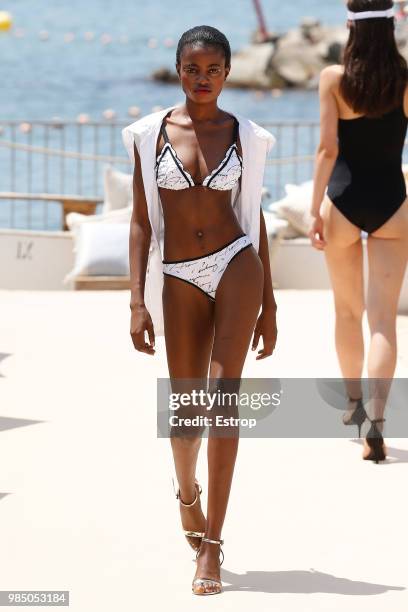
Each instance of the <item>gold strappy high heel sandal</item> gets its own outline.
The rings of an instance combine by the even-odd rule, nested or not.
[[[201,540],[205,534],[205,531],[201,532],[188,530],[183,530],[186,538],[190,546],[198,553],[201,544]],[[202,487],[195,478],[196,493],[195,498],[190,504],[187,504],[182,501],[180,494],[180,488],[176,491],[174,482],[174,478],[172,478],[173,484],[173,488],[175,493],[176,499],[179,499],[180,504],[185,507],[190,507],[197,503],[198,497],[202,492]],[[187,539],[192,537],[199,539],[197,546],[195,546]],[[198,487],[198,493],[196,492]]]
[[[206,578],[197,577],[193,580],[192,585],[192,592],[197,595],[206,595],[217,594],[222,592],[222,584],[221,580]],[[220,551],[222,555],[222,559],[219,566],[221,566],[224,560],[224,554],[221,547],[224,543],[224,540],[214,540],[204,537],[203,537],[201,542],[207,542],[215,544],[220,544]],[[196,560],[199,553],[198,549],[196,556]]]

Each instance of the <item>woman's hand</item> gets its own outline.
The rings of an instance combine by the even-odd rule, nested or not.
[[[154,326],[150,315],[145,306],[134,306],[131,311],[131,319],[130,332],[134,347],[138,351],[153,355],[155,352],[154,348],[155,340]],[[145,331],[147,331],[149,339],[149,344],[145,342]]]
[[[254,336],[252,344],[252,350],[256,350],[261,335],[263,338],[263,349],[259,350],[256,360],[260,360],[272,355],[276,344],[277,339],[276,308],[272,308],[270,309],[263,309],[257,321],[254,332]]]
[[[324,238],[324,225],[323,218],[319,215],[321,214],[317,214],[312,217],[312,221],[310,229],[309,234],[308,234],[312,243],[312,246],[318,250],[324,250],[325,246],[326,246],[326,242]]]

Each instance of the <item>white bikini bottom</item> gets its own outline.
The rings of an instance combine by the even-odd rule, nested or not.
[[[205,293],[210,299],[215,300],[215,294],[219,283],[225,270],[234,257],[243,250],[249,247],[252,243],[249,237],[244,234],[216,250],[203,256],[180,261],[173,261],[163,260],[163,274],[178,278],[193,285]]]

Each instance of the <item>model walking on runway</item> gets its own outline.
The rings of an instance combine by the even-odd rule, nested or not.
[[[331,66],[322,71],[320,82],[321,137],[316,159],[312,208],[313,224],[309,235],[316,249],[324,249],[333,288],[336,314],[336,348],[342,373],[347,382],[348,404],[343,420],[345,424],[355,424],[360,428],[368,415],[371,425],[364,442],[363,458],[378,461],[386,458],[386,449],[383,438],[384,408],[396,366],[397,345],[396,330],[397,308],[408,257],[408,205],[406,187],[402,169],[402,154],[407,128],[408,103],[407,64],[398,51],[394,33],[393,3],[389,0],[348,0],[349,38],[345,49],[343,65]],[[364,358],[362,318],[366,308],[371,337],[368,353],[368,370],[370,398],[365,409],[362,397],[361,380]],[[367,301],[364,296],[362,230],[367,233],[367,248],[369,269]]]
[[[130,240],[131,286],[131,333],[135,348],[148,354],[154,354],[155,325],[144,298],[146,272],[152,233],[161,208],[164,220],[164,250],[162,263],[163,288],[162,297],[164,332],[170,378],[176,387],[178,379],[224,380],[240,378],[251,339],[254,351],[262,335],[263,346],[256,359],[261,359],[271,355],[276,343],[276,305],[273,293],[266,229],[260,203],[266,156],[274,142],[274,137],[252,121],[220,109],[217,101],[229,72],[231,55],[229,43],[222,33],[210,26],[199,26],[184,33],[177,46],[176,68],[185,97],[185,103],[153,114],[124,129],[125,144],[134,156],[134,203]],[[188,437],[172,436],[171,441],[179,488],[175,496],[179,500],[182,525],[189,544],[197,551],[197,565],[192,587],[193,593],[201,595],[219,593],[222,588],[220,573],[221,532],[226,513],[238,445],[238,436],[226,437],[212,436],[210,431],[208,442],[208,504],[206,518],[200,506],[201,489],[195,474],[201,436]],[[240,200],[235,209],[231,204],[232,193]],[[161,206],[154,203],[157,189]],[[150,274],[154,271],[152,254]],[[146,331],[150,342],[144,341]]]

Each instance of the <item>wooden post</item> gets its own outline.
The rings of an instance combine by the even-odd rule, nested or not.
[[[258,19],[259,29],[259,31],[263,39],[263,40],[267,40],[268,36],[268,33],[265,20],[260,2],[260,0],[253,0]]]

